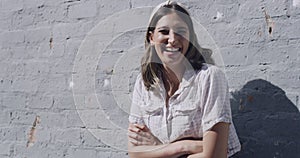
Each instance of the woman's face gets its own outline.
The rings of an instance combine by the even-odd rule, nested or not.
[[[173,13],[163,16],[157,23],[154,32],[150,32],[150,40],[151,44],[155,46],[156,51],[160,59],[163,63],[165,65],[170,66],[174,66],[182,63],[182,62],[185,57],[184,55],[185,55],[189,46],[189,30],[187,25],[177,14]]]

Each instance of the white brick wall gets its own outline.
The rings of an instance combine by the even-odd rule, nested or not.
[[[118,19],[122,14],[115,16],[120,10],[125,14],[137,8],[156,5],[163,1],[153,0],[58,0],[54,1],[38,0],[0,0],[0,7],[0,143],[0,157],[90,157],[110,157],[114,158],[127,157],[126,151],[116,149],[102,142],[109,140],[126,141],[123,137],[102,135],[116,127],[127,128],[126,109],[120,109],[112,96],[118,93],[130,94],[129,90],[119,91],[112,94],[110,86],[104,87],[104,84],[110,84],[112,75],[116,75],[114,70],[118,59],[127,53],[127,51],[143,43],[144,32],[135,29],[121,32],[120,30],[130,24],[149,19]],[[223,57],[231,91],[239,91],[247,82],[260,78],[266,80],[282,89],[292,104],[300,109],[299,99],[300,83],[300,54],[299,50],[300,40],[300,9],[294,5],[296,1],[261,1],[257,0],[247,1],[228,0],[230,1],[178,0],[188,7],[192,16],[205,27],[216,43]],[[94,94],[85,94],[85,92],[74,98],[70,83],[77,72],[73,72],[74,64],[80,45],[88,33],[101,22],[110,21],[117,20],[114,24],[108,23],[103,23],[103,29],[95,36],[100,42],[96,46],[108,44],[105,51],[100,59],[95,58],[87,60],[99,61],[95,68],[95,91],[99,101],[92,99]],[[36,141],[32,147],[26,148],[29,133],[36,116],[40,116],[41,121],[36,128]],[[263,7],[271,17],[275,25],[272,36],[269,35],[264,13]],[[132,85],[137,70],[127,70],[124,66],[124,71],[133,72],[127,81],[119,85]],[[83,89],[92,89],[93,85],[87,87],[82,83],[77,82],[75,87]],[[86,129],[90,127],[97,132],[92,133]],[[139,64],[133,61],[122,65],[131,64]],[[92,73],[85,78],[93,78]],[[87,67],[91,66],[90,63],[84,63]],[[135,12],[137,16],[144,12]]]

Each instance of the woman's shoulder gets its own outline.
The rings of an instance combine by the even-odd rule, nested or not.
[[[197,71],[197,76],[199,77],[203,76],[201,77],[208,77],[218,75],[216,76],[223,75],[221,76],[225,75],[225,74],[222,69],[217,66],[210,64],[205,63],[203,64],[201,69]]]
[[[135,84],[136,87],[141,88],[142,88],[143,82],[142,73],[138,73],[136,77]]]

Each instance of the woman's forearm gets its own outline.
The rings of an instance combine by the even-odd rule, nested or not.
[[[207,158],[207,156],[205,156],[203,152],[200,153],[192,154],[187,157],[188,158]]]
[[[129,154],[131,158],[141,158],[139,157],[148,158],[171,158],[176,157],[187,154],[191,154],[188,158],[227,158],[227,151],[228,133],[229,123],[219,123],[214,125],[212,129],[204,134],[203,141],[199,140],[182,140],[174,142],[169,144],[153,146],[134,146],[129,144]]]
[[[139,157],[148,158],[173,158],[178,157],[182,155],[197,153],[202,152],[203,147],[202,146],[202,141],[196,140],[181,140],[183,141],[172,142],[174,143],[160,145],[152,146],[134,146],[129,144],[129,154],[130,158],[141,158]]]
[[[129,147],[129,154],[130,158],[142,158],[140,157],[147,158],[160,158],[164,157],[169,158],[177,157],[181,155],[185,154],[184,148],[182,144],[183,143],[177,142],[176,143],[166,144],[153,146],[149,145],[137,146],[133,146]]]

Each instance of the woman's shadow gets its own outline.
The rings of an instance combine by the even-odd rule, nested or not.
[[[288,99],[283,90],[267,81],[261,79],[257,79],[248,82],[238,91],[232,93],[233,98],[231,100],[233,120],[242,146],[242,151],[232,157],[236,158],[296,158],[300,157],[300,114],[296,106]]]

